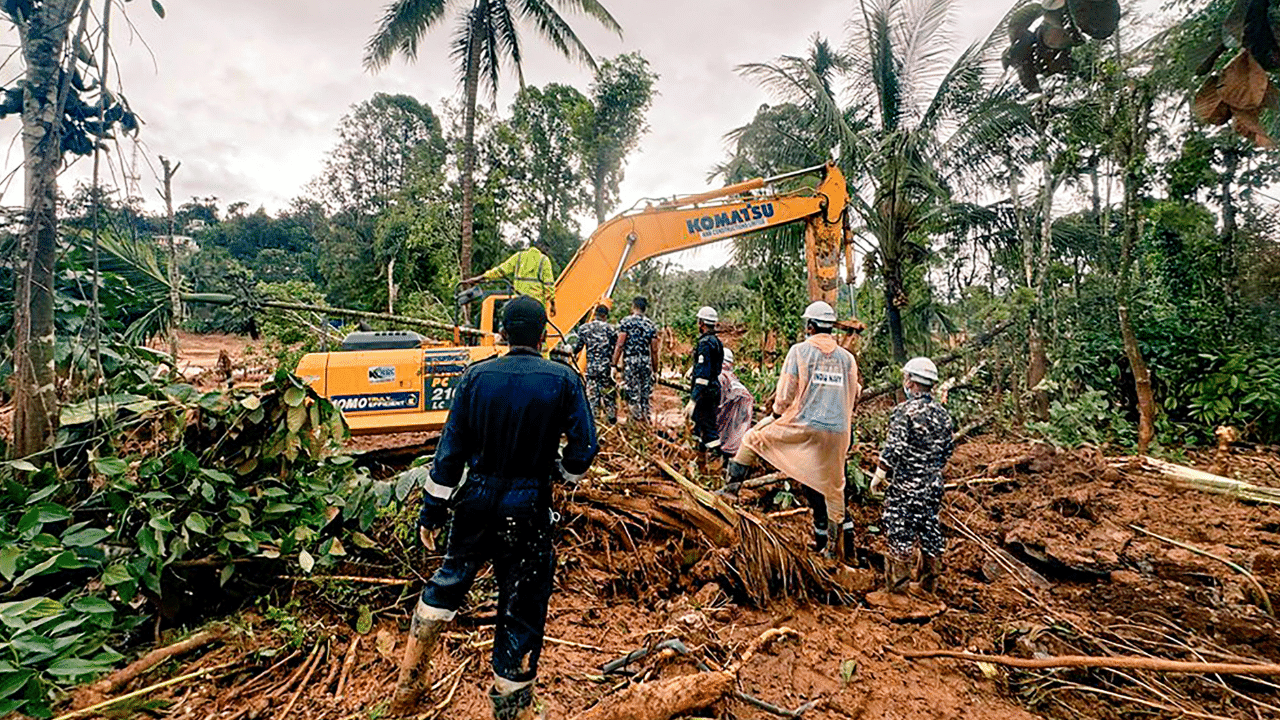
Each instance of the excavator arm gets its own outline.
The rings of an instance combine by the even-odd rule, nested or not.
[[[584,318],[593,307],[609,298],[623,272],[647,259],[796,222],[805,222],[810,297],[835,303],[836,271],[843,245],[844,221],[848,198],[844,175],[833,163],[772,178],[759,178],[705,193],[683,197],[619,215],[601,225],[579,249],[558,278],[556,286],[556,310],[548,316],[551,324],[564,332]],[[779,193],[766,190],[774,182],[817,171],[823,174],[817,187]]]

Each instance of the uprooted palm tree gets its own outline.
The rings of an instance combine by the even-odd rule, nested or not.
[[[906,354],[901,311],[907,303],[903,269],[909,263],[922,261],[929,253],[931,230],[941,224],[950,206],[950,185],[958,176],[981,170],[971,161],[982,157],[965,151],[966,145],[987,140],[1001,128],[997,120],[979,111],[986,97],[982,81],[993,44],[990,40],[969,46],[948,64],[953,48],[949,31],[953,0],[862,0],[858,17],[850,24],[850,35],[845,52],[835,53],[818,41],[807,58],[784,57],[773,63],[744,65],[739,70],[810,115],[809,136],[840,152],[840,163],[849,181],[852,205],[865,233],[875,238],[874,263],[882,279],[886,314],[895,361],[905,362]],[[842,94],[832,76],[846,80]]]
[[[566,57],[595,69],[596,65],[590,53],[561,14],[561,10],[574,10],[591,16],[607,28],[621,34],[621,27],[598,0],[470,0],[470,6],[449,0],[393,0],[388,6],[377,30],[367,45],[364,62],[367,68],[376,70],[384,66],[398,53],[410,60],[416,59],[418,44],[424,34],[441,23],[451,6],[459,5],[452,54],[462,77],[465,95],[462,182],[463,197],[460,260],[461,278],[470,277],[473,224],[475,149],[474,136],[477,95],[482,83],[491,93],[497,90],[501,64],[512,65],[523,87],[522,48],[517,17],[532,25],[538,34]]]

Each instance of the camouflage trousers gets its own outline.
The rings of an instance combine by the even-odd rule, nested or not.
[[[625,358],[624,363],[624,382],[631,419],[650,423],[650,402],[654,384],[654,373],[649,358]]]
[[[893,478],[886,490],[881,524],[891,553],[901,559],[910,558],[917,543],[925,557],[941,557],[945,548],[945,540],[941,531],[939,515],[943,491],[943,483],[941,475],[922,478]]]
[[[586,390],[588,402],[593,411],[610,423],[616,422],[617,412],[616,384],[611,374],[607,371],[602,374],[586,376]]]

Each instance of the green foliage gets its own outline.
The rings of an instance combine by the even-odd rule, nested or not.
[[[1048,420],[1030,422],[1027,426],[1028,430],[1058,445],[1073,447],[1085,444],[1101,445],[1116,438],[1115,424],[1117,419],[1117,414],[1107,398],[1106,393],[1100,390],[1088,390],[1069,400],[1055,399],[1050,403]]]
[[[50,468],[37,471],[26,461],[9,462],[0,491],[0,572],[14,601],[0,605],[0,640],[11,653],[0,664],[0,708],[47,717],[52,689],[88,679],[122,659],[111,647],[146,618],[135,610],[145,601],[156,603],[173,591],[173,573],[185,560],[198,559],[225,563],[218,580],[224,585],[236,579],[236,558],[262,558],[296,562],[306,572],[333,565],[348,553],[344,539],[358,547],[362,533],[397,495],[392,483],[375,481],[339,453],[347,432],[340,413],[295,377],[281,372],[258,393],[201,393],[188,385],[168,385],[161,400],[119,398],[99,400],[106,406],[131,409],[177,442],[163,442],[154,452],[126,458],[107,454],[111,446],[102,444],[76,477],[63,477]],[[88,422],[68,417],[67,430],[89,429]]]

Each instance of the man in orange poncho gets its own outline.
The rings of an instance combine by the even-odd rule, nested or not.
[[[829,304],[820,301],[810,304],[802,316],[806,323],[807,339],[789,349],[776,389],[771,418],[764,420],[746,434],[739,452],[729,463],[726,493],[735,494],[752,466],[762,459],[801,484],[813,511],[815,550],[821,552],[828,547],[828,528],[844,521],[841,528],[847,545],[852,539],[853,525],[846,512],[844,497],[845,479],[845,460],[851,437],[851,416],[860,393],[857,364],[852,354],[839,346],[831,333],[836,321],[835,312]]]

